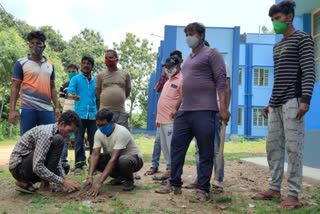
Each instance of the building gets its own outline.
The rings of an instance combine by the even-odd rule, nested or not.
[[[232,70],[232,97],[230,109],[231,113],[231,118],[227,130],[227,134],[244,136],[248,138],[263,137],[267,135],[267,120],[263,118],[261,111],[264,106],[268,104],[273,84],[273,45],[277,42],[281,40],[282,36],[273,34],[247,34],[244,43],[240,43],[240,27],[228,28],[207,27],[206,32],[206,38],[212,46],[218,48],[222,54]],[[295,0],[297,5],[294,25],[297,30],[302,30],[310,34],[314,40],[315,44],[316,82],[309,112],[305,115],[305,138],[304,161],[307,166],[320,168],[320,156],[314,155],[314,151],[320,151],[320,143],[317,142],[320,137],[320,74],[320,1],[316,0]],[[158,50],[158,57],[156,73],[151,75],[149,87],[148,114],[147,130],[156,130],[155,124],[156,108],[159,95],[155,93],[154,87],[161,74],[162,70],[161,65],[170,52],[176,49],[182,51],[184,57],[191,52],[185,42],[185,35],[183,31],[184,27],[180,26],[165,26],[165,36]],[[278,3],[282,0],[275,0]]]

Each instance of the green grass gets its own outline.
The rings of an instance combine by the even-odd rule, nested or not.
[[[1,140],[0,143],[0,147],[3,146],[13,146],[18,142],[16,141],[20,138],[17,137],[16,138],[10,139]]]

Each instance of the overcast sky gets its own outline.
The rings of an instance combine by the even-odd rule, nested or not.
[[[266,25],[270,30],[272,25],[267,13],[270,7],[276,0],[194,0],[194,1],[182,0],[88,0],[0,0],[1,3],[8,12],[34,26],[48,25],[59,31],[63,36],[65,40],[69,40],[72,36],[78,34],[82,28],[89,28],[100,32],[106,44],[110,47],[113,42],[118,42],[124,39],[126,31],[136,34],[139,38],[145,38],[154,43],[155,48],[159,46],[161,37],[163,37],[165,25],[185,25],[191,22],[197,21],[202,23],[206,26],[215,27],[229,27],[240,26],[242,32],[257,33],[259,30],[259,25]],[[159,35],[153,36],[149,34]]]

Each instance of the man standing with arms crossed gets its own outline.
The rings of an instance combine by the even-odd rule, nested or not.
[[[283,39],[274,46],[273,54],[274,64],[274,83],[271,97],[268,105],[264,108],[263,114],[268,120],[267,157],[272,178],[270,185],[269,190],[256,194],[253,199],[268,200],[281,197],[281,187],[284,171],[285,148],[288,153],[288,197],[279,205],[285,209],[293,209],[301,207],[303,203],[299,202],[298,195],[301,192],[302,180],[304,133],[304,115],[309,109],[310,101],[312,96],[315,79],[314,52],[314,43],[310,36],[303,32],[294,29],[292,24],[294,16],[295,3],[292,1],[283,1],[278,4],[272,6],[269,11],[269,15],[272,20],[275,32],[278,34],[283,34]]]

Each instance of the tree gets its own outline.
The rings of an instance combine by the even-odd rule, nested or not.
[[[61,57],[64,67],[71,63],[79,64],[83,55],[89,55],[93,57],[95,61],[94,72],[99,71],[105,69],[104,62],[104,54],[107,49],[108,48],[104,45],[104,41],[99,33],[94,31],[95,30],[84,29],[77,35],[72,38],[66,46],[65,50],[62,53]]]
[[[59,31],[55,31],[51,26],[41,26],[40,29],[46,35],[47,39],[46,43],[50,45],[53,51],[57,52],[61,52],[65,49],[66,45],[66,42],[64,41],[62,36]]]
[[[121,44],[113,43],[115,49],[118,53],[120,59],[120,63],[124,69],[128,70],[130,74],[131,80],[131,94],[129,97],[130,104],[129,102],[129,121],[132,126],[132,113],[134,109],[139,108],[142,110],[142,114],[147,114],[147,107],[148,85],[150,75],[155,69],[156,57],[156,53],[152,52],[151,48],[152,44],[149,44],[149,41],[145,39],[141,40],[131,33],[127,33],[125,40],[119,43]]]
[[[263,34],[274,34],[274,31],[273,30],[269,30],[267,26],[266,25],[262,25],[261,30]]]

